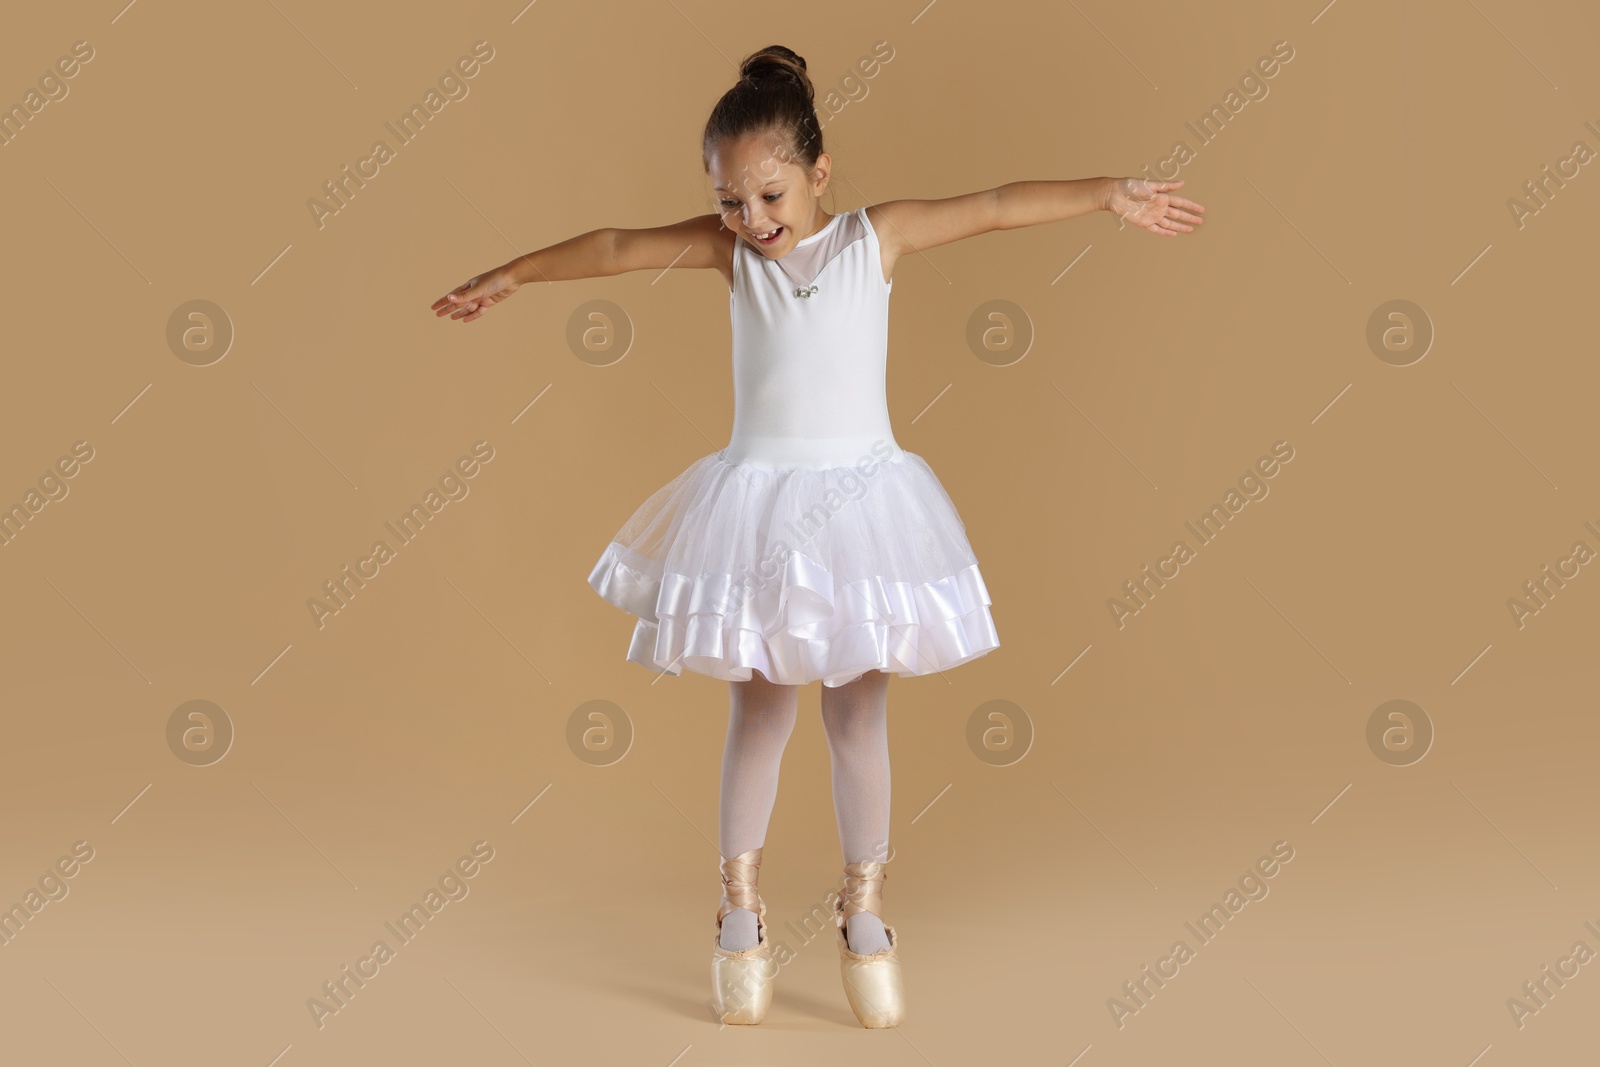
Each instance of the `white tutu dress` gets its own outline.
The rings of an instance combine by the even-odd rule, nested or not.
[[[888,303],[893,283],[884,281],[878,239],[864,208],[838,215],[777,261],[740,238],[735,245],[731,306],[735,399],[734,427],[728,447],[699,459],[643,503],[606,547],[587,579],[600,597],[638,617],[626,659],[677,676],[684,668],[722,680],[750,680],[754,669],[778,683],[843,685],[874,669],[910,676],[951,669],[1000,646],[987,590],[957,509],[924,459],[899,447],[891,431],[886,396]]]

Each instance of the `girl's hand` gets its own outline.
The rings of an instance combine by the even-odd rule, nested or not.
[[[1168,191],[1184,184],[1182,180],[1174,182],[1151,182],[1144,179],[1126,177],[1113,180],[1111,191],[1107,199],[1107,209],[1128,221],[1158,234],[1175,236],[1180,232],[1191,232],[1194,227],[1185,223],[1201,224],[1204,220],[1198,215],[1206,210],[1202,205],[1181,197],[1169,195]]]
[[[486,309],[504,300],[516,292],[520,286],[508,265],[496,268],[483,275],[472,278],[430,305],[439,318],[450,312],[450,318],[469,322],[481,316]]]

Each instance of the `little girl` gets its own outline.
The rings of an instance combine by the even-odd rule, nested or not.
[[[705,127],[701,161],[714,186],[718,210],[657,229],[597,229],[528,254],[465,282],[431,305],[436,314],[470,323],[531,280],[555,281],[675,267],[716,269],[730,288],[735,410],[728,447],[699,459],[643,503],[603,551],[587,580],[600,596],[637,617],[627,659],[677,676],[684,668],[730,682],[730,716],[721,771],[720,842],[723,893],[713,943],[713,1007],[723,1022],[759,1023],[767,1012],[776,968],[756,881],[785,747],[796,721],[798,686],[819,679],[846,885],[833,906],[844,988],[853,1011],[865,1027],[897,1026],[905,1014],[895,929],[881,920],[891,814],[886,702],[887,678],[948,670],[999,647],[987,588],[953,502],[923,457],[900,448],[891,429],[886,398],[887,310],[898,258],[989,231],[1047,223],[1105,209],[1163,236],[1192,231],[1205,208],[1167,192],[1183,183],[1126,178],[1020,182],[941,200],[898,200],[830,216],[819,207],[831,175],[804,60],[786,47],[772,45],[744,59],[738,81],[716,104]]]

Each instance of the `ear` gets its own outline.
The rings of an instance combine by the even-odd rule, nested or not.
[[[813,179],[814,195],[820,195],[826,188],[830,178],[831,170],[831,157],[826,153],[822,153],[818,158],[812,169]]]

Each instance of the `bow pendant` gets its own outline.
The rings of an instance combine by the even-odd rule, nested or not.
[[[797,287],[794,291],[794,296],[808,298],[818,291],[818,287],[814,284],[808,287]]]

